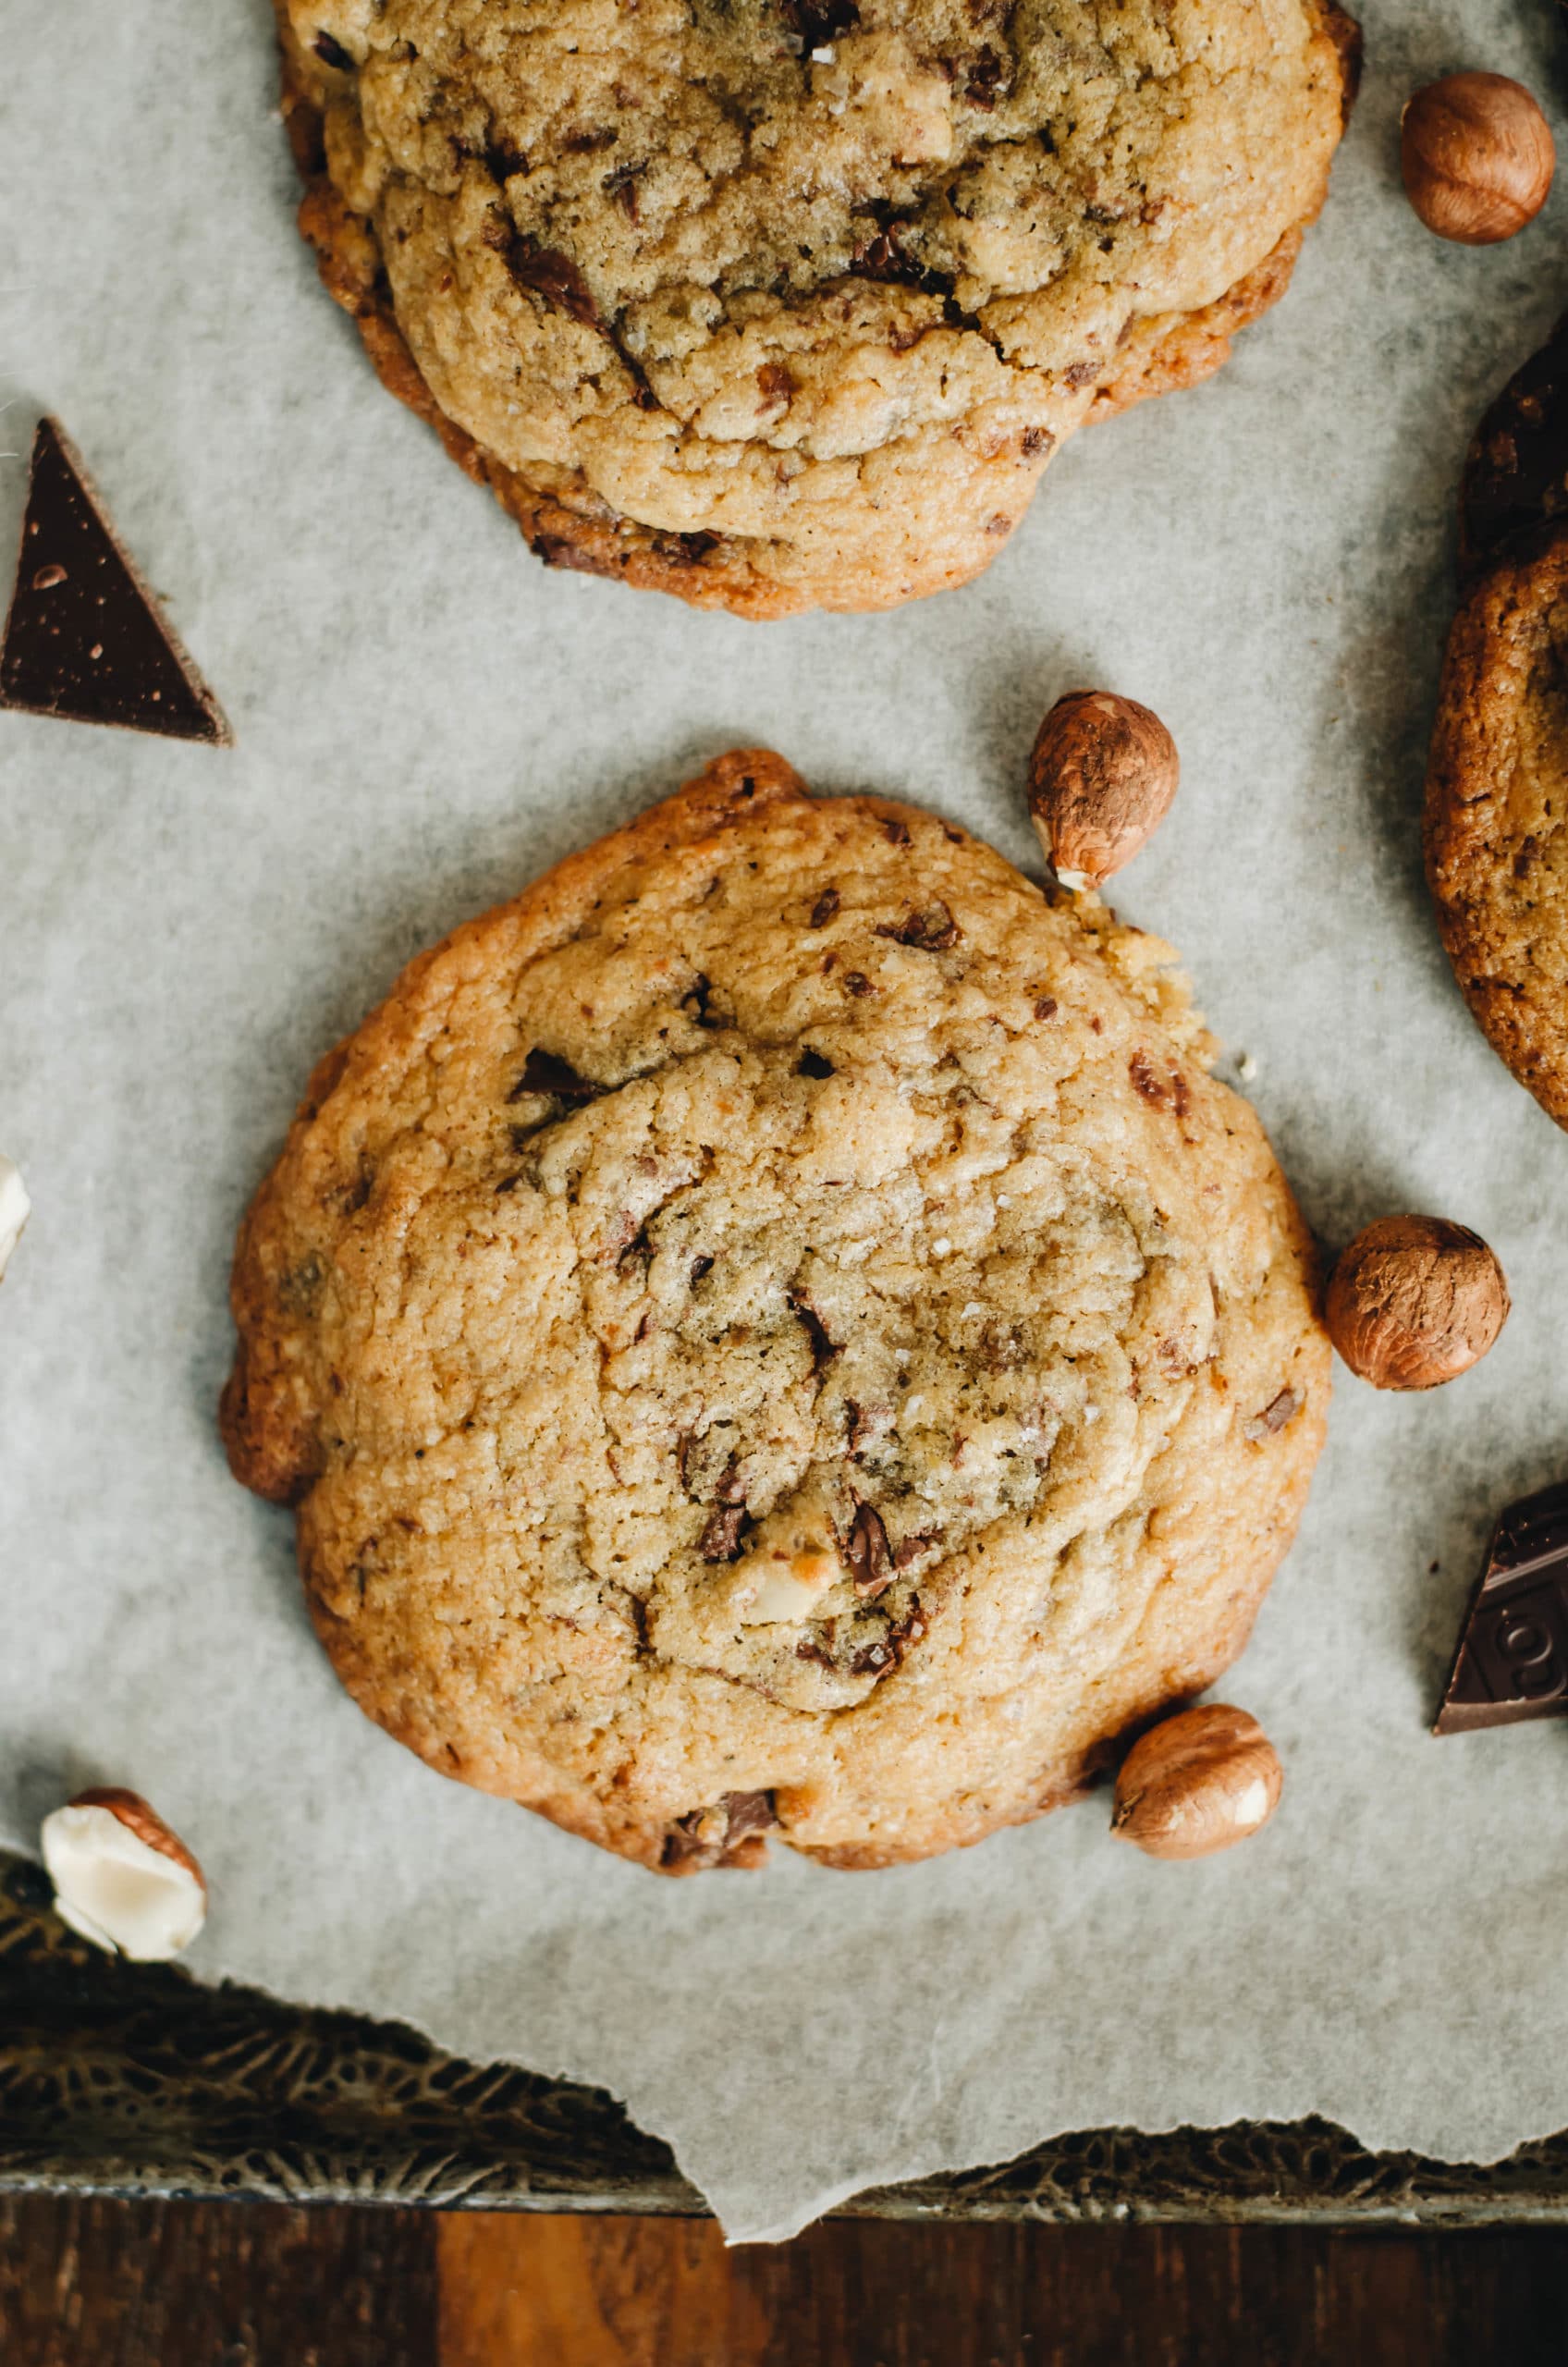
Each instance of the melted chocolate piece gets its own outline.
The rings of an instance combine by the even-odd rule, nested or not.
[[[1300,1410],[1304,1400],[1292,1388],[1285,1387],[1259,1413],[1243,1424],[1243,1435],[1249,1442],[1258,1442],[1266,1436],[1277,1433],[1287,1426]]]
[[[912,225],[895,221],[887,226],[870,229],[854,249],[849,268],[855,276],[881,284],[900,286],[949,300],[954,284],[950,276],[925,265],[906,251],[900,241],[902,234],[913,228]]]
[[[938,1527],[927,1531],[916,1532],[902,1539],[894,1552],[894,1562],[898,1570],[902,1571],[925,1551],[940,1544],[944,1532]]]
[[[847,1551],[855,1593],[862,1600],[874,1600],[891,1584],[894,1575],[894,1564],[885,1526],[875,1506],[862,1499],[857,1505],[848,1541]]]
[[[833,1358],[840,1353],[840,1344],[833,1341],[818,1311],[802,1294],[789,1294],[787,1299],[790,1308],[806,1330],[811,1350],[814,1374],[820,1376]]]
[[[1151,1106],[1170,1110],[1179,1118],[1185,1118],[1190,1105],[1190,1094],[1184,1075],[1172,1065],[1166,1075],[1159,1072],[1145,1051],[1138,1049],[1129,1061],[1130,1079],[1138,1094]]]
[[[900,923],[877,926],[875,934],[911,948],[931,951],[948,950],[958,941],[961,931],[949,907],[939,900],[926,908],[911,910]]]
[[[529,1096],[552,1097],[574,1105],[583,1104],[602,1096],[607,1088],[582,1076],[565,1059],[535,1047],[529,1051],[521,1076],[507,1097],[509,1104]]]
[[[859,25],[860,18],[856,0],[779,0],[779,12],[790,32],[798,39],[806,55],[817,48],[831,43]]]
[[[667,1870],[694,1871],[717,1866],[753,1868],[766,1862],[766,1847],[760,1837],[778,1825],[773,1791],[727,1792],[712,1809],[697,1809],[676,1820],[663,1844],[660,1863]]]
[[[776,1828],[778,1822],[773,1792],[767,1790],[731,1792],[721,1797],[728,1813],[727,1848],[733,1848],[736,1843],[750,1834],[763,1833]]]
[[[519,286],[539,295],[548,306],[602,332],[604,324],[585,278],[576,263],[563,251],[543,246],[535,239],[518,233],[509,222],[497,217],[487,229],[487,241],[501,252],[511,276]]]
[[[878,1638],[854,1652],[849,1663],[849,1674],[882,1675],[901,1665],[909,1649],[925,1637],[927,1624],[918,1597],[913,1597],[901,1621],[888,1623]]]
[[[966,79],[965,94],[971,105],[987,113],[993,110],[998,97],[1007,95],[1011,79],[1002,56],[988,44],[982,48]]]
[[[0,707],[217,743],[231,743],[229,726],[114,533],[79,460],[56,423],[46,417],[37,426],[16,587],[0,651]]]
[[[1568,1714],[1568,1484],[1562,1484],[1507,1507],[1497,1521],[1481,1576],[1476,1588],[1434,1730],[1439,1735],[1472,1731],[1522,1721]]]
[[[746,1519],[744,1504],[716,1506],[709,1514],[699,1541],[699,1552],[703,1561],[710,1563],[730,1563],[740,1558],[742,1549],[742,1533]]]
[[[497,212],[491,216],[484,234],[487,245],[500,253],[516,285],[540,298],[549,308],[563,313],[601,336],[609,344],[632,381],[632,399],[638,408],[648,411],[660,407],[641,364],[626,347],[612,322],[605,318],[578,264],[563,251],[542,246],[535,239],[517,231],[508,217]],[[597,574],[615,573],[614,567],[574,550],[569,542],[543,536],[533,546],[548,563]],[[698,533],[660,538],[675,546],[681,560],[690,564],[718,539],[716,535]]]

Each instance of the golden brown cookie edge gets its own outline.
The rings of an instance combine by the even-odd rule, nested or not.
[[[1568,592],[1568,528],[1558,528],[1529,551],[1502,557],[1475,578],[1454,618],[1446,645],[1426,780],[1423,840],[1426,872],[1445,950],[1472,1014],[1504,1065],[1558,1123],[1568,1128],[1568,1027],[1529,994],[1527,979],[1502,975],[1489,966],[1478,886],[1513,865],[1519,852],[1492,792],[1512,707],[1497,679],[1519,617]]]
[[[662,533],[617,513],[578,475],[546,490],[508,467],[441,411],[398,325],[371,225],[350,213],[325,174],[322,116],[303,81],[283,0],[275,0],[282,65],[281,107],[293,157],[307,187],[298,217],[301,235],[312,248],[324,285],[353,320],[383,386],[435,430],[448,454],[477,483],[488,486],[543,564],[666,593],[701,608],[720,608],[757,622],[822,608],[847,614],[886,608],[961,585],[988,568],[1029,507],[1046,461],[1042,460],[1011,528],[975,566],[932,565],[928,578],[891,597],[823,599],[753,569],[740,537]],[[1278,303],[1289,286],[1303,239],[1327,199],[1327,182],[1317,205],[1278,242],[1273,251],[1208,307],[1144,325],[1116,377],[1100,389],[1087,417],[1110,418],[1145,399],[1194,386],[1225,364],[1235,335]],[[1314,0],[1315,11],[1339,58],[1346,122],[1360,83],[1361,26],[1332,0]]]

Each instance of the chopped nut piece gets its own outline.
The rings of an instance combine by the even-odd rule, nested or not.
[[[206,1911],[206,1883],[197,1860],[145,1800],[129,1790],[114,1787],[87,1790],[43,1820],[41,1837],[43,1860],[55,1890],[55,1907],[65,1923],[92,1944],[136,1961],[166,1961],[189,1946],[202,1928]]]
[[[31,1214],[31,1204],[18,1168],[7,1158],[0,1154],[0,1278],[4,1273]]]

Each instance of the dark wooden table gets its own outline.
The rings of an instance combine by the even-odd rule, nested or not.
[[[1316,2229],[944,2225],[831,2220],[785,2247],[726,2250],[710,2221],[287,2207],[256,2203],[77,2201],[0,2197],[0,2357],[7,2367],[1562,2367],[1568,2355],[1568,2235],[1559,2230],[1337,2233]]]

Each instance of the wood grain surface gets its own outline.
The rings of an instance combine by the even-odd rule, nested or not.
[[[0,2358],[6,2367],[1562,2367],[1568,2355],[1568,2236],[1553,2231],[1337,2235],[1317,2230],[929,2225],[836,2219],[785,2248],[727,2250],[709,2221],[277,2208],[260,2204],[77,2202],[31,2198],[0,2201]]]

